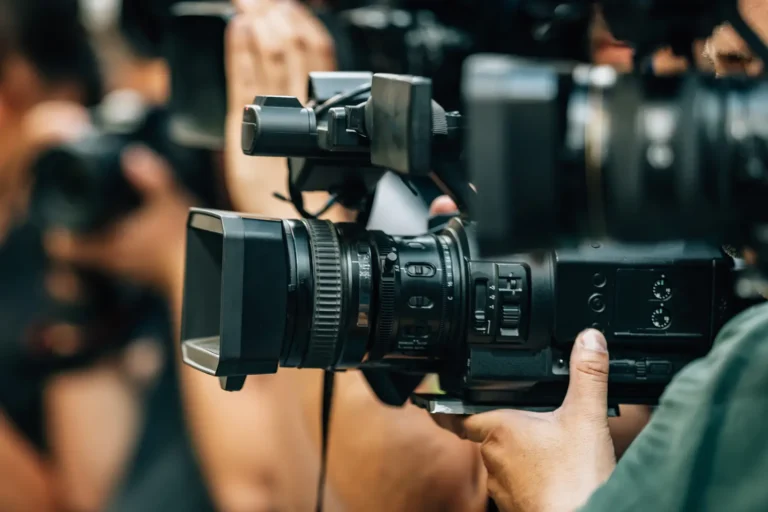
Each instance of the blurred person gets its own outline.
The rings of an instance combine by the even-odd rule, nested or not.
[[[609,361],[606,340],[598,331],[587,330],[578,337],[572,353],[569,389],[563,405],[556,412],[542,415],[503,410],[474,416],[450,425],[455,432],[480,444],[489,475],[488,488],[502,510],[582,510],[586,511],[661,510],[720,510],[743,511],[764,510],[768,505],[768,491],[761,480],[768,467],[768,438],[760,421],[768,412],[768,372],[764,371],[768,358],[768,303],[751,308],[730,321],[720,332],[710,353],[681,371],[666,390],[651,421],[617,464],[613,455],[606,413]],[[705,53],[719,76],[732,74],[756,76],[763,72],[763,64],[729,25],[719,27],[707,41]],[[768,3],[764,0],[739,0],[742,15],[764,42],[768,42]]]
[[[590,50],[593,63],[599,65],[609,65],[623,72],[633,71],[634,66],[634,52],[630,45],[625,42],[619,41],[611,33],[599,8],[596,8],[593,20],[590,29]],[[651,63],[654,74],[659,75],[674,74],[682,72],[688,68],[688,64],[685,58],[674,55],[670,49],[666,48],[658,51],[652,56]],[[704,42],[697,42],[693,51],[697,69],[702,70],[711,70],[710,61],[704,56]]]
[[[4,327],[0,339],[0,509],[5,511],[28,510],[52,510],[60,505],[55,471],[51,463],[44,409],[44,385],[49,372],[46,363],[32,356],[26,343],[29,328],[53,305],[44,288],[46,260],[38,235],[24,220],[29,184],[23,171],[30,154],[25,129],[25,117],[34,106],[46,101],[55,100],[86,104],[96,103],[101,96],[101,84],[93,53],[84,30],[77,20],[77,2],[58,2],[2,0],[0,6],[0,261],[4,275],[0,303],[0,323]],[[80,120],[69,118],[64,125],[51,118],[47,120],[45,130],[51,136],[61,130],[76,130]],[[46,22],[46,15],[56,22]]]
[[[80,334],[64,324],[42,332],[43,347],[29,347],[29,331],[52,313],[53,303],[77,295],[79,283],[72,272],[51,271],[36,228],[24,221],[30,182],[28,168],[37,152],[47,146],[77,137],[90,123],[85,108],[101,101],[102,83],[97,58],[81,23],[77,1],[41,0],[1,0],[0,5],[0,188],[0,223],[4,228],[0,259],[7,276],[0,299],[0,315],[5,333],[0,344],[0,407],[7,413],[0,417],[2,440],[0,510],[47,510],[53,507],[76,511],[103,510],[117,493],[124,502],[111,505],[116,511],[134,504],[135,489],[143,483],[137,473],[150,464],[146,477],[155,485],[152,506],[145,503],[141,510],[166,510],[171,503],[187,510],[208,510],[207,498],[185,437],[173,373],[161,373],[164,356],[156,340],[139,340],[117,354],[102,358],[90,366],[63,373],[55,372],[48,362],[79,348]],[[104,60],[110,62],[109,89],[135,88],[151,103],[161,104],[167,95],[167,72],[152,59],[133,55],[119,37],[111,36],[111,41],[100,40],[100,50],[111,50]],[[163,336],[163,319],[148,318],[158,335]],[[169,453],[172,460],[158,461],[157,453]],[[36,354],[39,348],[52,352],[43,358]]]
[[[141,339],[133,342],[117,356],[83,371],[60,376],[50,387],[47,395],[49,405],[71,402],[83,403],[79,422],[66,418],[64,407],[59,405],[61,425],[57,430],[67,467],[58,476],[59,483],[66,489],[68,506],[76,510],[145,511],[179,508],[188,511],[207,511],[212,509],[183,421],[171,333],[165,333],[166,310],[159,306],[153,317],[142,320],[156,339]],[[102,232],[78,236],[64,232],[46,233],[48,253],[58,265],[107,271],[116,277],[141,284],[162,297],[168,297],[169,280],[183,269],[183,260],[177,260],[179,246],[183,254],[186,217],[189,207],[200,202],[178,184],[164,161],[144,147],[130,147],[123,154],[125,178],[142,198],[142,205]],[[90,23],[103,67],[107,91],[134,91],[150,106],[162,106],[169,97],[169,71],[155,40],[146,39],[141,23],[150,21],[134,14],[146,6],[146,2],[126,0]],[[120,403],[129,417],[123,418],[127,426],[118,431],[90,429],[98,398],[107,396],[101,390],[111,382],[113,387],[112,400]],[[115,446],[122,447],[119,454],[107,460],[92,451],[106,449],[101,440],[114,452]],[[41,108],[28,117],[44,119],[49,105]],[[108,265],[97,257],[107,255]],[[97,251],[102,247],[109,247],[109,252]]]

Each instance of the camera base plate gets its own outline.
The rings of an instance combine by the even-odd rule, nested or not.
[[[411,402],[418,407],[424,409],[431,414],[469,415],[478,414],[500,409],[515,409],[533,412],[553,412],[558,407],[550,406],[545,406],[537,407],[526,405],[521,405],[502,403],[477,403],[467,402],[459,398],[453,397],[449,395],[433,394],[413,394],[411,397]],[[608,417],[619,417],[619,409],[618,405],[613,405],[608,407]]]

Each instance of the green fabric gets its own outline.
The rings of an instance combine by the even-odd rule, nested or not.
[[[663,395],[652,420],[620,461],[610,479],[592,497],[582,511],[624,511],[649,510],[657,512],[688,511],[768,511],[768,362],[768,303],[746,311],[728,323],[718,336],[713,349],[707,357],[690,365],[679,374]]]

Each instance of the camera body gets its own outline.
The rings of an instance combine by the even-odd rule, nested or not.
[[[206,210],[193,210],[189,220],[182,340],[184,362],[222,379],[225,389],[238,389],[247,374],[274,373],[280,366],[337,370],[362,369],[380,400],[391,405],[403,405],[425,374],[436,373],[447,396],[474,405],[549,407],[558,406],[566,390],[570,349],[578,333],[589,326],[603,331],[611,348],[610,403],[655,403],[666,384],[680,368],[708,351],[719,328],[735,313],[732,260],[715,246],[681,243],[635,247],[594,243],[572,250],[489,258],[479,256],[472,225],[455,218],[439,231],[415,237],[394,237],[353,224],[267,219]]]
[[[212,156],[207,150],[182,146],[170,138],[170,116],[166,109],[147,106],[134,92],[120,91],[113,94],[92,111],[93,127],[77,138],[43,150],[32,164],[34,184],[30,206],[30,219],[43,229],[59,227],[82,233],[97,231],[112,224],[121,217],[140,205],[141,197],[124,176],[121,160],[124,150],[135,144],[145,145],[168,161],[179,183],[208,206],[218,204],[219,183]]]
[[[543,253],[493,257],[478,256],[473,232],[461,237],[461,226],[453,221],[445,231],[457,239],[464,260],[466,305],[462,313],[467,323],[460,336],[465,339],[465,348],[456,354],[455,363],[439,372],[441,385],[448,394],[474,404],[501,403],[536,407],[560,405],[566,390],[569,354],[577,335],[588,326],[604,333],[611,351],[609,398],[611,404],[628,403],[655,404],[664,387],[683,366],[706,353],[719,329],[736,311],[733,295],[733,261],[716,246],[679,242],[649,246],[632,246],[593,242],[574,248]]]
[[[211,155],[205,150],[181,147],[170,139],[168,111],[157,108],[149,108],[133,93],[116,92],[91,112],[93,127],[77,138],[43,150],[32,165],[34,181],[29,210],[30,220],[41,232],[61,228],[81,234],[100,234],[141,205],[141,197],[125,177],[121,160],[125,149],[134,144],[144,144],[167,160],[180,183],[208,205],[217,205],[218,180]],[[133,283],[111,277],[97,271],[77,268],[79,291],[76,299],[70,302],[55,301],[38,328],[30,333],[30,344],[41,357],[49,359],[56,368],[65,368],[84,364],[141,336],[148,318],[155,318],[157,310],[164,311],[163,302],[150,291]],[[52,354],[45,336],[47,328],[59,325],[74,327],[79,333],[81,343],[72,354]],[[160,325],[164,334],[167,326]]]
[[[336,225],[318,220],[301,207],[299,186],[290,195],[305,221],[267,219],[199,209],[190,213],[181,352],[186,363],[221,379],[223,389],[238,390],[248,374],[273,373],[281,366],[341,371],[360,368],[379,399],[390,405],[403,405],[427,374],[439,374],[443,395],[414,397],[414,402],[435,412],[469,413],[496,407],[553,408],[560,405],[567,389],[570,351],[579,332],[589,326],[603,331],[611,348],[608,403],[655,404],[666,385],[683,366],[708,352],[720,327],[744,306],[734,298],[734,261],[714,242],[623,245],[605,242],[607,230],[584,231],[614,220],[642,227],[645,219],[615,195],[605,202],[611,188],[632,194],[662,185],[659,199],[650,207],[652,224],[684,193],[685,215],[698,211],[707,200],[724,198],[723,180],[696,181],[692,173],[700,162],[717,175],[718,166],[734,170],[739,191],[745,162],[760,160],[754,144],[743,144],[725,158],[698,158],[699,142],[721,138],[723,114],[748,112],[749,95],[681,94],[680,108],[668,109],[668,98],[695,89],[687,79],[618,78],[606,68],[545,66],[475,57],[463,86],[468,118],[436,104],[429,78],[374,74],[368,96],[352,104],[362,91],[340,91],[322,104],[301,105],[295,98],[261,97],[245,108],[243,150],[247,154],[333,162],[332,176],[345,180],[343,167],[392,169],[405,180],[428,177],[459,206],[457,216],[440,229],[418,237],[396,237],[365,229],[365,223]],[[662,10],[668,16],[644,37],[630,27],[641,58],[667,40],[672,26],[677,27],[672,11]],[[704,33],[731,16],[732,1],[723,1],[695,18],[687,35]],[[629,2],[632,12],[649,16],[661,8],[660,2]],[[562,233],[575,235],[562,249],[543,251]],[[693,4],[681,0],[671,9],[679,15],[693,13]],[[686,171],[671,178],[665,172],[679,159]],[[618,2],[605,2],[608,18],[618,16]],[[629,167],[628,182],[620,182],[622,162]],[[583,244],[586,232],[596,235],[600,242]],[[611,220],[609,206],[627,215]],[[590,2],[564,2],[569,5],[592,7]],[[690,191],[705,191],[703,202]],[[700,102],[711,108],[696,110]]]
[[[433,98],[448,110],[460,108],[461,66],[467,57],[478,52],[514,53],[534,58],[559,58],[585,62],[589,60],[588,28],[591,21],[591,5],[587,2],[485,0],[481,2],[458,0],[437,2],[426,0],[373,0],[361,5],[341,5],[336,8],[340,32],[350,41],[355,41],[350,59],[355,69],[370,70],[374,72],[418,76],[432,79],[435,86]]]

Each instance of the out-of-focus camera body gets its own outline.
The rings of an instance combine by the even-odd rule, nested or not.
[[[139,144],[149,147],[167,160],[180,184],[207,205],[217,205],[218,180],[210,154],[205,150],[182,147],[170,139],[168,110],[147,107],[134,92],[116,92],[91,111],[93,127],[75,139],[44,149],[32,164],[31,169],[34,181],[29,210],[30,221],[42,232],[64,229],[81,234],[101,234],[114,227],[122,218],[141,205],[142,198],[125,177],[122,162],[124,151],[132,145]],[[154,319],[164,306],[159,298],[144,287],[89,269],[75,268],[79,283],[77,298],[70,302],[57,302],[40,327],[33,332],[30,343],[42,354],[48,355],[48,345],[43,337],[47,327],[64,324],[76,327],[81,334],[80,348],[73,354],[64,356],[49,354],[58,367],[80,366],[143,335],[148,318],[152,319],[151,330],[159,325]]]

